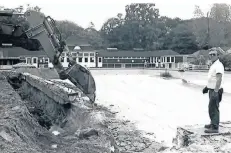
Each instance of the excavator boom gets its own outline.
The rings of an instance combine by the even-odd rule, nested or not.
[[[48,16],[48,17],[41,13],[33,10],[28,10],[23,15],[26,19],[29,24],[28,30],[24,31],[20,26],[2,23],[0,21],[0,44],[5,43],[11,43],[15,46],[21,47],[31,51],[39,50],[41,46],[46,53],[59,75],[60,79],[64,80],[68,79],[84,93],[93,103],[95,100],[95,94],[96,88],[94,79],[90,71],[73,60],[70,52],[64,40],[62,40],[61,34],[56,26],[55,22],[52,18]],[[70,61],[67,69],[65,69],[60,61],[60,57],[63,52],[67,52]],[[0,16],[4,16],[9,18],[15,15],[12,11],[0,11]]]

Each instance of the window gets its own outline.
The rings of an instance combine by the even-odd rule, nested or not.
[[[77,58],[75,57],[73,57],[73,59],[75,62]]]
[[[91,57],[90,60],[91,63],[94,62],[94,57]]]
[[[49,59],[47,58],[45,58],[45,63],[48,63],[49,61]]]
[[[94,53],[90,53],[90,56],[94,56]]]
[[[78,58],[79,62],[82,62],[82,59],[84,58],[80,57]]]
[[[102,58],[100,56],[99,58],[99,62],[102,62]]]
[[[157,62],[156,61],[156,58],[154,56],[153,58],[153,63]]]
[[[158,63],[162,62],[161,61],[160,57],[157,58]]]
[[[167,62],[170,62],[170,57],[167,57]]]
[[[74,57],[78,56],[77,55],[77,53],[73,52],[72,55]]]
[[[3,65],[7,65],[7,60],[3,60]]]
[[[27,58],[27,64],[31,64],[31,58]]]
[[[37,58],[33,58],[33,63],[37,63]]]
[[[89,56],[89,53],[84,53],[84,56]]]
[[[171,57],[171,62],[175,62],[174,59],[174,57]]]
[[[86,62],[88,62],[88,58],[86,56],[85,61]]]
[[[20,62],[25,63],[26,63],[26,59],[20,59]]]
[[[71,59],[67,58],[67,62],[70,62],[70,60]]]
[[[79,53],[78,56],[81,56],[79,57],[83,56],[83,53]]]

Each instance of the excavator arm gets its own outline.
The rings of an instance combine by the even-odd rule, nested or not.
[[[96,89],[94,79],[90,71],[84,67],[80,65],[75,61],[74,61],[68,48],[66,44],[62,39],[60,32],[56,26],[55,22],[52,18],[41,13],[36,11],[31,10],[24,13],[23,15],[26,19],[29,24],[29,29],[24,32],[20,26],[15,25],[0,23],[0,43],[11,43],[15,46],[21,47],[31,51],[39,50],[41,46],[46,53],[59,75],[60,79],[64,80],[68,79],[76,86],[87,96],[88,96],[91,101],[94,102],[96,97],[95,93]],[[67,69],[65,69],[60,61],[60,56],[65,50],[70,60],[69,65]],[[16,14],[12,12],[6,11],[0,11],[0,16],[11,17]]]

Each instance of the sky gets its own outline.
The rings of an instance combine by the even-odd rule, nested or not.
[[[193,17],[193,13],[195,5],[199,5],[202,11],[206,13],[211,7],[213,3],[224,3],[231,4],[231,0],[192,0],[194,1],[186,0],[62,0],[64,1],[58,0],[0,0],[4,3],[1,2],[0,6],[3,6],[7,8],[15,8],[21,5],[26,6],[26,4],[30,4],[34,7],[36,5],[43,9],[41,11],[48,15],[57,20],[70,20],[85,28],[88,27],[90,22],[94,23],[97,30],[101,28],[104,22],[111,17],[115,17],[119,13],[125,14],[125,6],[131,3],[155,3],[160,12],[160,15],[174,18],[175,17],[179,17],[182,19],[189,19]]]

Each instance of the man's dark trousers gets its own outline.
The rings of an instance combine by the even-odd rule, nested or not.
[[[219,127],[220,115],[219,108],[219,104],[222,98],[221,99],[222,94],[219,90],[219,92],[215,92],[213,89],[209,89],[209,114],[211,122],[212,127],[216,129],[220,128]]]

